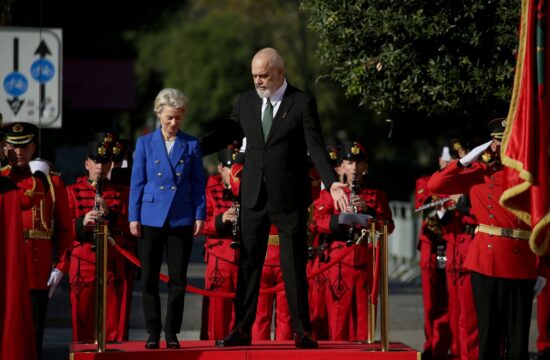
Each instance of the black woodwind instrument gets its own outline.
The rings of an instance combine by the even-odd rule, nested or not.
[[[240,237],[239,222],[239,218],[240,206],[238,202],[239,201],[234,200],[232,206],[235,210],[236,210],[237,214],[236,218],[232,221],[232,243],[231,241],[230,246],[232,249],[236,249],[240,247]]]
[[[359,185],[358,183],[355,175],[353,175],[350,187],[351,192],[350,195],[350,205],[352,202],[354,197],[358,196],[359,194]],[[355,243],[354,234],[355,227],[352,223],[348,231],[348,238],[346,242],[346,246],[351,246]],[[358,213],[358,210],[356,206],[352,205],[352,209],[354,213]]]

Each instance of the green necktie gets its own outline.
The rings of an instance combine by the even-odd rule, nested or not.
[[[269,98],[267,98],[267,103],[263,113],[262,121],[262,125],[264,137],[264,141],[267,140],[268,135],[273,121],[273,106]]]

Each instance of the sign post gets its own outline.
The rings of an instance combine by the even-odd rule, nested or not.
[[[61,128],[62,124],[62,29],[40,29],[30,28],[0,27],[0,111],[3,115],[4,122],[23,121],[36,124],[40,127],[53,128]]]

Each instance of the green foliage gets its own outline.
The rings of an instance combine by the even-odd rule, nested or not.
[[[422,113],[434,116],[451,114],[457,116],[496,111],[510,99],[517,42],[517,26],[519,18],[519,2],[515,0],[398,0],[360,0],[352,1],[330,0],[303,0],[301,5],[309,14],[310,27],[319,35],[318,57],[327,67],[329,76],[344,87],[347,96],[357,97],[362,105],[374,110],[394,113]]]
[[[181,88],[191,101],[189,111],[184,127],[187,132],[199,134],[214,120],[229,114],[236,96],[241,92],[252,88],[253,84],[250,74],[250,61],[257,50],[269,46],[277,48],[285,58],[287,79],[294,85],[310,91],[315,90],[313,81],[319,72],[319,64],[312,55],[316,44],[307,29],[307,21],[298,10],[298,2],[267,0],[260,3],[252,0],[235,1],[194,0],[187,6],[163,19],[162,26],[152,31],[128,33],[127,37],[135,44],[138,54],[136,69],[139,81],[139,96],[146,102],[143,109],[150,114],[154,97],[163,86]]]

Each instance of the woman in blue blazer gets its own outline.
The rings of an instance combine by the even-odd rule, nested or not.
[[[148,349],[159,348],[160,336],[162,326],[160,300],[158,283],[164,248],[166,246],[167,265],[170,278],[166,320],[164,328],[167,348],[180,348],[176,334],[180,331],[183,313],[187,271],[194,236],[198,235],[202,229],[205,217],[205,184],[199,140],[178,130],[187,111],[187,99],[182,92],[176,89],[162,89],[154,101],[154,111],[162,126],[152,133],[139,137],[137,141],[132,170],[129,206],[130,230],[134,236],[139,237],[140,254],[142,265],[142,286],[144,315],[149,336],[145,345]]]

